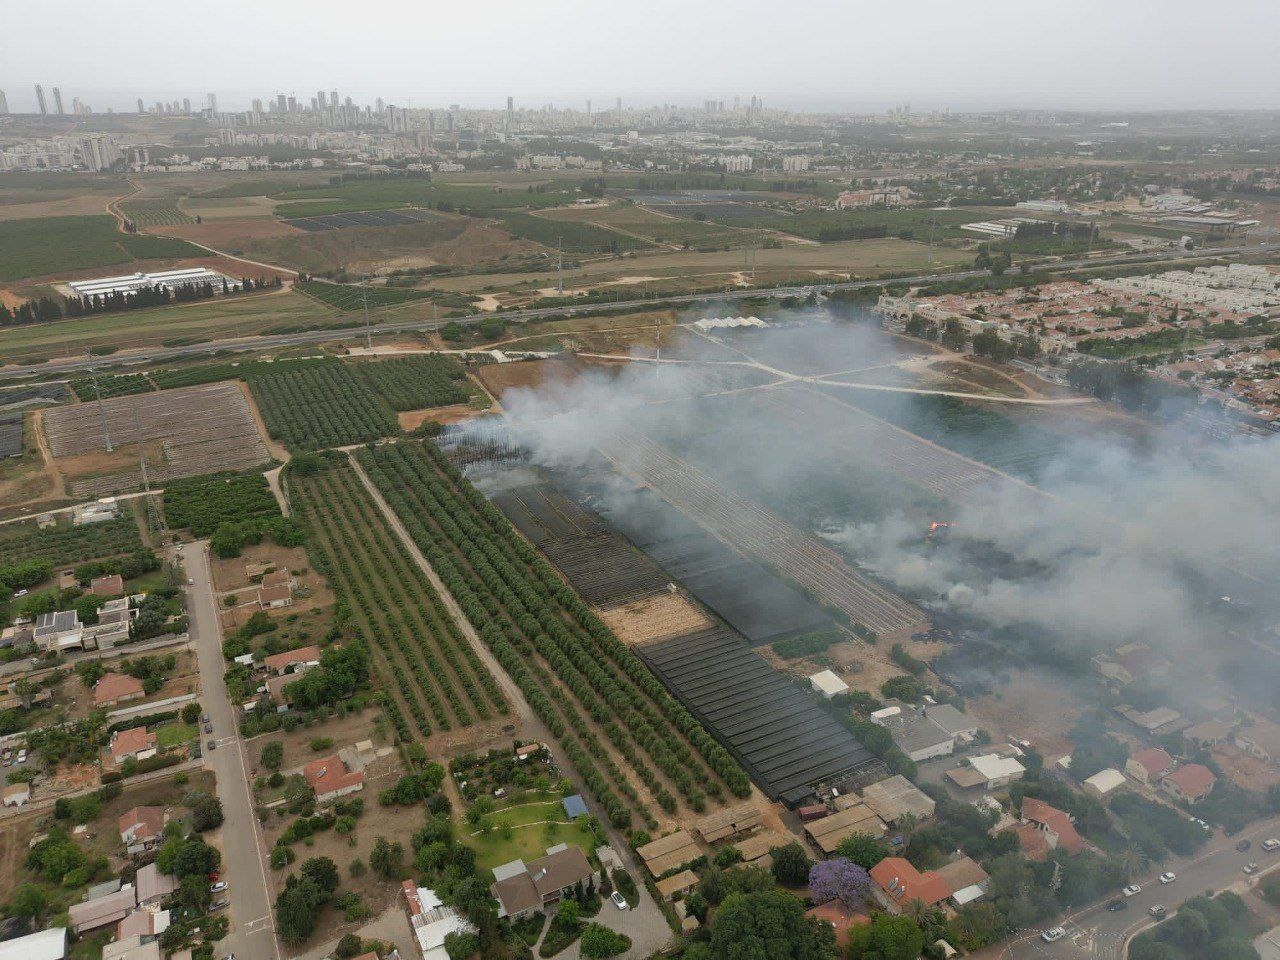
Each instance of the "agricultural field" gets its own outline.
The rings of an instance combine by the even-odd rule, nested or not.
[[[532,241],[553,249],[559,247],[569,254],[614,254],[651,248],[653,244],[649,241],[589,223],[550,219],[521,211],[504,211],[497,215],[502,226],[515,237]]]
[[[426,211],[420,211],[410,207],[403,210],[384,210],[316,216],[288,220],[289,225],[304,230],[314,232],[352,227],[385,226],[397,226],[410,224],[423,220],[432,219],[434,215]]]
[[[154,391],[155,387],[145,375],[138,373],[111,374],[94,377],[82,377],[71,380],[70,385],[76,397],[82,401],[90,401],[99,398],[105,399]]]
[[[393,286],[360,286],[310,281],[297,283],[296,289],[329,305],[348,312],[362,310],[367,305],[371,309],[396,305],[417,300],[436,301],[447,307],[468,307],[477,298],[452,292]]]
[[[213,339],[351,325],[352,319],[312,299],[289,291],[273,291],[259,294],[84,317],[8,328],[4,332],[6,361],[33,362],[54,357],[83,356],[87,349],[114,354],[132,348],[185,345]]]
[[[117,517],[101,523],[73,526],[67,514],[58,515],[56,527],[41,531],[34,521],[0,525],[0,567],[28,561],[45,562],[56,566],[121,555],[139,549],[142,545],[138,524],[133,510],[126,505]]]
[[[24,413],[19,410],[8,412],[0,412],[0,463],[5,458],[22,456],[24,449]]]
[[[260,517],[280,517],[279,506],[264,476],[256,473],[249,473],[190,478],[174,481],[166,485],[163,495],[163,507],[167,524],[173,528],[188,529],[195,538],[212,536],[222,523],[237,523]]]
[[[310,528],[309,544],[316,567],[325,574],[336,594],[350,605],[353,618],[373,648],[383,688],[390,694],[385,709],[400,741],[410,741],[506,715],[509,709],[496,683],[457,628],[416,563],[411,558],[349,465],[328,462],[316,473],[290,475],[290,493],[298,515]]]
[[[286,219],[414,206],[484,215],[495,210],[555,206],[570,202],[579,195],[573,188],[552,189],[531,185],[499,186],[445,183],[432,180],[393,179],[389,180],[355,180],[274,194],[273,198],[283,202],[276,209],[277,216]]]
[[[653,829],[658,822],[653,803],[670,816],[682,805],[700,813],[711,802],[749,794],[750,784],[742,769],[552,569],[489,502],[433,447],[404,442],[357,451],[357,460],[374,481],[491,650],[561,745],[616,827],[623,828],[638,818]]]
[[[370,387],[384,399],[393,411],[398,412],[464,403],[472,396],[465,371],[454,359],[443,355],[416,355],[355,364],[354,368]]]
[[[183,241],[120,232],[114,217],[104,216],[52,217],[21,220],[0,221],[0,282],[55,275],[149,259],[171,259],[203,256],[206,252]]]
[[[174,202],[158,199],[140,199],[123,201],[119,204],[120,210],[139,230],[175,224],[187,224],[196,222],[195,218],[184,212]]]
[[[758,232],[738,229],[718,223],[682,218],[629,203],[617,206],[552,208],[542,212],[538,216],[558,221],[589,223],[646,238],[659,244],[705,248],[739,246],[761,238]]]
[[[307,364],[296,369],[285,366],[252,377],[250,385],[269,431],[274,438],[292,448],[313,449],[361,443],[397,434],[398,425],[388,405],[344,364],[334,361],[330,363]]]

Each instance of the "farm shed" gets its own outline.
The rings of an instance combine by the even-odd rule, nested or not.
[[[652,875],[658,876],[672,869],[683,865],[701,856],[702,852],[691,835],[687,831],[681,830],[664,837],[660,838],[640,847],[636,851]]]
[[[854,834],[867,834],[875,836],[883,836],[887,830],[885,823],[866,804],[857,804],[826,817],[813,821],[806,825],[805,831],[813,843],[825,854],[832,854],[844,839]]]
[[[761,815],[759,810],[753,803],[743,803],[717,811],[697,820],[694,825],[694,831],[704,842],[711,844],[755,830],[761,825]]]

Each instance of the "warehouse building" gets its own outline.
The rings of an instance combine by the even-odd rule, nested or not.
[[[197,267],[151,273],[140,272],[128,275],[81,281],[71,281],[67,285],[75,296],[84,297],[109,296],[115,294],[134,294],[144,289],[159,288],[171,291],[210,284],[220,290],[225,281],[238,288],[239,283],[216,271],[203,267]]]

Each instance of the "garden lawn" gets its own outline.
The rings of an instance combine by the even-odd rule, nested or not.
[[[158,748],[164,750],[189,742],[198,736],[198,732],[195,726],[179,722],[171,722],[156,729]]]
[[[563,843],[578,847],[589,855],[597,844],[595,836],[582,822],[557,824],[554,835],[548,833],[547,824],[529,824],[522,826],[512,826],[509,837],[504,836],[505,831],[498,826],[486,834],[464,837],[464,842],[475,850],[478,871],[483,874],[502,864],[518,859],[528,862],[545,855],[548,847]],[[463,821],[462,832],[469,832],[470,826]]]

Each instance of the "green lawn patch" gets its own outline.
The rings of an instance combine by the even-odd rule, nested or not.
[[[113,217],[104,215],[33,218],[0,222],[0,282],[122,264],[144,259],[172,259],[203,256],[207,252],[184,241],[120,232]]]
[[[159,727],[156,731],[158,747],[163,751],[189,742],[198,737],[198,729],[194,726],[179,722],[172,722]]]

